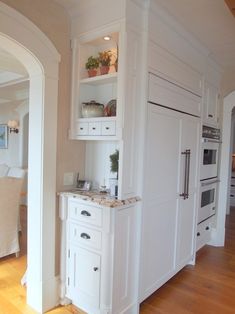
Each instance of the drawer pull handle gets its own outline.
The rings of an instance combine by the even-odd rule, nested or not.
[[[91,238],[87,233],[81,233],[80,237],[87,240]]]
[[[197,232],[197,236],[200,236],[200,232]]]
[[[98,267],[94,267],[93,269],[95,272],[98,271],[99,268]]]
[[[94,127],[91,128],[94,130],[96,130],[96,128]]]
[[[83,127],[80,127],[80,130],[83,130]]]
[[[87,217],[92,215],[88,212],[89,211],[84,210],[82,210],[81,212],[81,216],[82,215]]]
[[[208,117],[213,118],[213,115],[211,114],[209,114]]]
[[[210,229],[208,225],[205,229],[205,230],[209,230]]]
[[[109,127],[106,127],[106,130],[109,130]]]
[[[235,185],[233,184],[230,185],[233,187],[235,187]]]

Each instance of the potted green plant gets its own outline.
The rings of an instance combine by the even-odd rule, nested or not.
[[[113,196],[117,197],[118,195],[118,174],[119,156],[119,152],[117,149],[114,153],[109,156],[110,158],[111,165],[110,170],[112,173],[116,173],[116,178],[110,178],[110,195]]]
[[[97,70],[99,66],[99,62],[98,58],[91,56],[90,56],[87,61],[85,65],[86,68],[88,72],[88,76],[91,77],[96,76],[97,74]]]
[[[109,70],[111,63],[112,52],[109,50],[107,51],[99,52],[99,56],[98,58],[100,66],[100,71],[101,75],[106,74],[110,71]]]

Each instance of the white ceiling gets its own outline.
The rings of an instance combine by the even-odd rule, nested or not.
[[[235,19],[230,12],[224,1],[225,0],[153,0],[155,1],[168,11],[168,13],[176,18],[180,24],[190,32],[205,46],[210,50],[213,58],[223,67],[228,67],[235,66]],[[83,3],[79,0],[54,0],[60,4],[69,12],[75,9],[79,4]],[[99,2],[103,0],[95,0]]]
[[[28,98],[29,87],[28,74],[26,70],[22,64],[18,60],[3,49],[0,48],[0,105],[6,103],[22,101]]]

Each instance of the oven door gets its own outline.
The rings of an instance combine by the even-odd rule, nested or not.
[[[201,174],[200,179],[203,180],[212,178],[217,177],[218,167],[218,161],[219,143],[217,142],[207,141],[202,143],[202,149],[201,168]]]
[[[215,204],[216,202],[216,195],[217,187],[219,180],[217,179],[215,180],[210,180],[203,182],[201,182],[201,186],[200,195],[201,196],[200,200],[200,204],[198,214],[198,223],[199,223],[210,217],[215,214],[216,210]]]

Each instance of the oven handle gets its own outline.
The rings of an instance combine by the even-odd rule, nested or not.
[[[202,138],[202,142],[207,143],[215,143],[222,144],[222,141],[211,139],[206,138]]]
[[[219,183],[221,181],[218,179],[214,179],[216,180],[211,180],[208,182],[201,182],[201,186],[205,186],[216,183]]]

